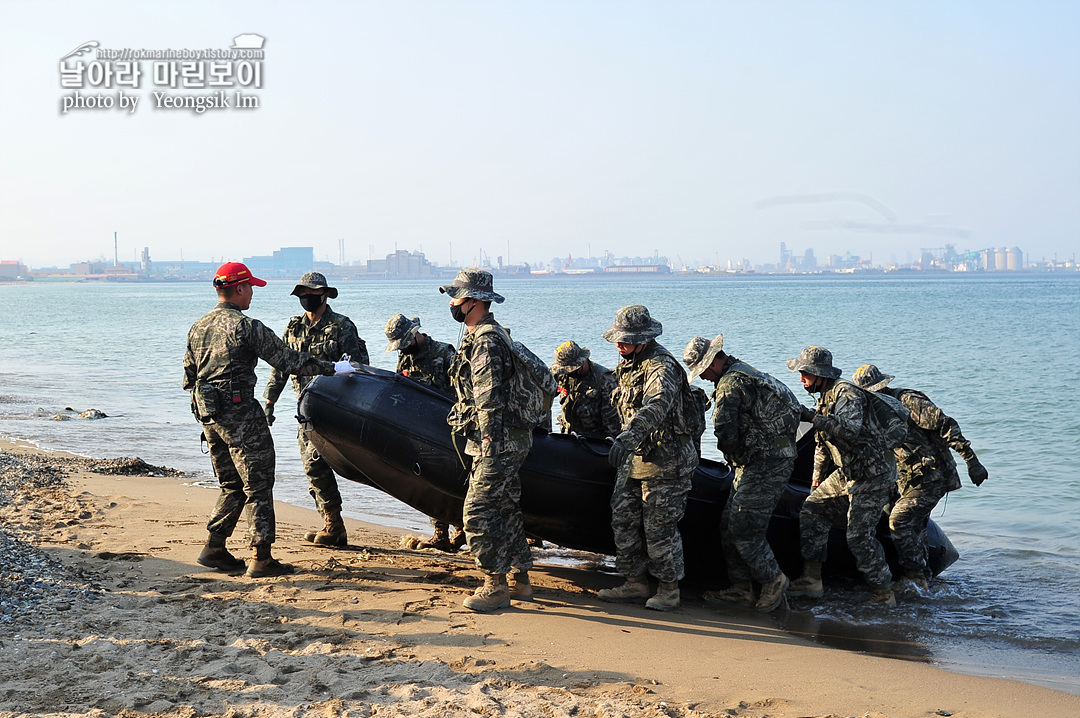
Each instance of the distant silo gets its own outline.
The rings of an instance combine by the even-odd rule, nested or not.
[[[994,253],[994,266],[996,271],[1006,271],[1008,267],[1008,250],[1004,247],[999,247]]]
[[[980,268],[986,271],[994,271],[994,250],[990,249],[984,249],[979,252],[979,262]]]
[[[1020,271],[1024,269],[1023,258],[1023,254],[1019,247],[1013,247],[1008,251],[1007,262],[1007,267],[1009,271]]]

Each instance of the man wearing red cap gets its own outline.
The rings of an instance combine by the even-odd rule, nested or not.
[[[266,282],[253,276],[243,263],[229,262],[218,268],[214,281],[219,304],[190,328],[184,362],[184,388],[192,393],[192,409],[202,428],[222,491],[207,526],[210,537],[197,560],[202,565],[226,571],[240,570],[245,565],[225,548],[225,539],[231,535],[242,512],[247,514],[253,555],[246,574],[252,577],[277,576],[294,572],[291,564],[282,563],[271,557],[271,545],[275,539],[275,520],[272,491],[274,482],[275,456],[273,443],[262,407],[254,396],[256,380],[255,367],[260,358],[280,371],[300,375],[350,373],[354,370],[348,361],[332,363],[292,349],[262,323],[243,314],[250,306],[254,286],[266,286]]]

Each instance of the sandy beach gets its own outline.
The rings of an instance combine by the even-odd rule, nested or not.
[[[542,566],[533,574],[537,599],[488,616],[460,607],[479,579],[469,557],[401,549],[402,532],[349,520],[350,548],[325,550],[303,543],[302,533],[317,522],[315,512],[279,503],[277,556],[298,566],[296,575],[274,579],[252,579],[209,571],[195,563],[215,493],[175,477],[98,474],[62,455],[0,442],[8,484],[18,479],[19,490],[0,504],[0,525],[8,543],[0,560],[8,612],[0,623],[0,716],[651,716],[842,717],[895,718],[939,715],[972,718],[1080,715],[1080,697],[1018,682],[950,673],[932,665],[823,647],[781,630],[774,618],[741,611],[716,612],[688,591],[681,610],[668,614],[598,602],[592,592],[619,579],[585,570]],[[32,570],[11,567],[19,551],[32,551],[51,578],[33,594]],[[239,530],[228,546],[246,556]]]

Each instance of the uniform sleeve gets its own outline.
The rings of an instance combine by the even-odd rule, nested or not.
[[[966,461],[975,456],[971,449],[970,443],[962,434],[958,423],[943,412],[929,399],[913,393],[908,393],[903,396],[903,403],[911,413],[911,419],[918,426],[939,436]]]
[[[288,382],[289,375],[273,366],[264,392],[264,397],[270,402],[276,402],[279,398],[285,387]],[[285,331],[285,335],[288,336],[292,324],[291,320]]]
[[[350,320],[346,318],[342,325],[341,342],[343,353],[349,355],[351,359],[365,365],[370,365],[370,360],[369,355],[366,347],[366,343],[358,336],[358,331],[354,323]],[[334,359],[339,359],[342,357],[337,357]]]
[[[601,420],[605,436],[613,438],[618,435],[621,429],[621,424],[613,398],[613,394],[618,385],[613,372],[608,371],[603,374],[602,383],[601,412]]]
[[[238,327],[238,332],[242,332],[241,341],[251,348],[255,354],[279,371],[291,375],[332,375],[334,371],[333,363],[317,359],[309,354],[298,352],[292,349],[278,336],[258,320],[247,318]]]
[[[623,442],[631,451],[638,449],[647,437],[659,428],[667,417],[680,393],[679,382],[685,382],[685,378],[677,367],[666,361],[654,361],[646,373],[642,406],[636,413],[622,433],[626,435]]]
[[[824,443],[819,436],[815,442],[815,447],[813,468],[812,475],[812,484],[816,485],[821,483],[833,469],[832,459],[825,447]]]
[[[191,348],[189,339],[186,349],[183,363],[184,369],[184,375],[183,388],[188,391],[194,390],[197,378],[197,369],[194,354]]]
[[[815,429],[830,439],[838,440],[849,445],[853,444],[859,435],[863,426],[865,406],[863,397],[859,396],[853,388],[839,392],[827,416],[819,412],[815,417],[813,423]]]
[[[506,381],[504,360],[508,351],[501,339],[493,335],[489,334],[478,338],[472,352],[471,373],[474,405],[477,413],[477,427],[479,435],[480,459],[496,459],[501,449],[504,421],[504,408],[506,404]]]
[[[722,378],[718,384],[713,396],[714,408],[713,420],[714,428],[714,434],[717,440],[717,448],[728,457],[739,455],[742,444],[739,435],[739,414],[746,401],[745,391],[735,379]]]

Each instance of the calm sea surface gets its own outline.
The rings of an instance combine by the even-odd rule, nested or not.
[[[951,277],[648,279],[543,278],[496,282],[508,301],[495,307],[497,318],[540,355],[550,358],[556,344],[570,337],[592,349],[594,361],[614,367],[618,354],[601,336],[620,306],[642,302],[665,327],[660,341],[678,356],[691,336],[724,333],[727,351],[784,381],[811,403],[783,362],[811,343],[828,347],[845,376],[867,361],[896,376],[895,385],[921,389],[958,421],[991,476],[978,490],[966,480],[934,513],[962,555],[925,596],[907,594],[887,616],[859,607],[848,591],[828,594],[822,606],[801,607],[783,620],[789,629],[837,644],[928,659],[962,672],[1013,677],[1080,694],[1080,299],[1080,275],[1060,276]],[[0,435],[92,456],[130,456],[212,477],[181,383],[186,330],[216,302],[211,287],[201,284],[37,284],[0,286],[0,304],[9,308],[0,325]],[[393,369],[396,355],[385,354],[384,323],[395,312],[421,316],[425,332],[456,345],[459,331],[433,281],[342,282],[334,308],[354,319],[377,367]],[[348,516],[417,531],[428,531],[427,519],[375,490],[342,482]],[[296,447],[295,425],[281,409],[273,431],[278,450],[277,498],[310,507]],[[249,314],[279,332],[300,309],[286,282],[258,289]],[[65,408],[104,410],[108,419],[56,421],[49,418]],[[260,394],[269,370],[260,364]]]

